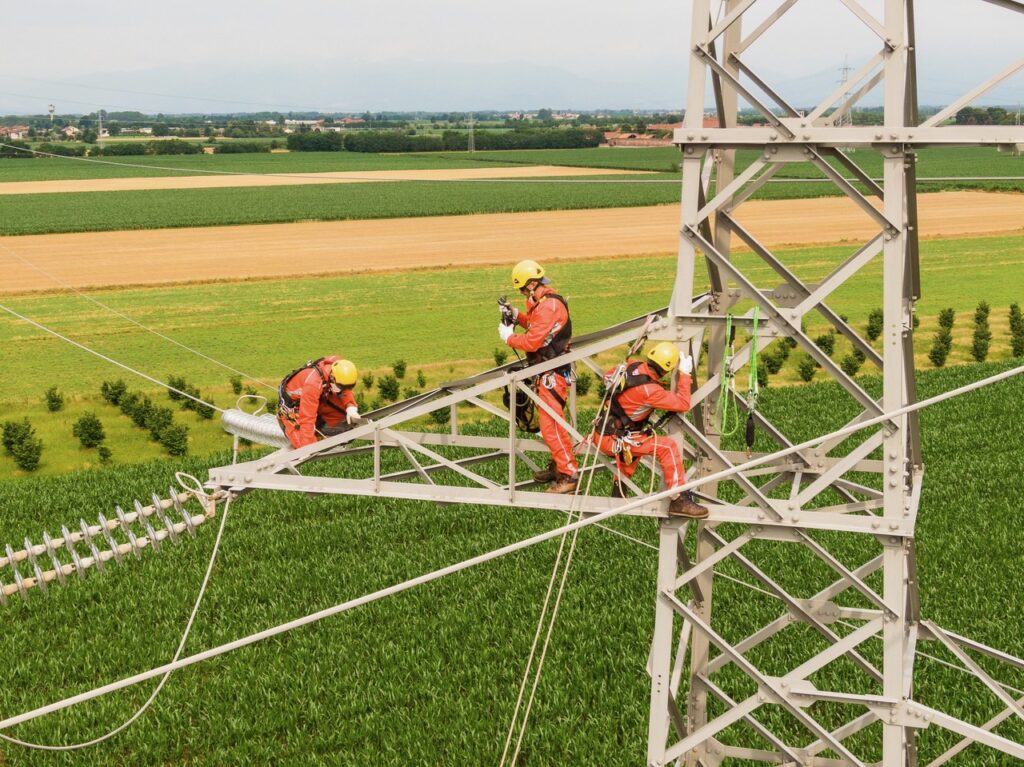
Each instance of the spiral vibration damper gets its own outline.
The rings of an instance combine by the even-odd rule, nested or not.
[[[207,494],[200,490],[175,490],[172,486],[166,499],[153,494],[151,505],[144,506],[136,499],[133,511],[125,512],[120,506],[116,507],[114,517],[109,519],[102,513],[98,515],[97,523],[92,525],[81,519],[77,530],[71,531],[63,525],[57,538],[44,531],[41,536],[42,543],[34,543],[27,537],[18,551],[6,544],[0,557],[0,604],[6,605],[9,597],[18,594],[26,600],[30,589],[38,588],[44,593],[53,582],[63,586],[68,576],[76,574],[83,579],[87,569],[94,567],[101,572],[110,559],[120,565],[129,554],[141,559],[143,549],[159,550],[161,542],[168,540],[176,544],[184,532],[194,537],[196,527],[215,515],[217,502],[227,496],[223,493]],[[185,506],[191,501],[199,503],[195,513]]]

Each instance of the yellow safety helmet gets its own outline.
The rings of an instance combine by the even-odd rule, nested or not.
[[[679,362],[680,354],[676,345],[670,342],[663,341],[651,348],[647,355],[647,360],[655,364],[666,374],[676,369]]]
[[[519,290],[532,280],[541,280],[545,273],[543,268],[536,262],[532,260],[523,260],[514,266],[512,273],[512,283],[515,289]]]
[[[330,377],[333,382],[340,386],[354,386],[357,380],[358,374],[356,366],[351,361],[342,359],[333,363],[331,370]]]

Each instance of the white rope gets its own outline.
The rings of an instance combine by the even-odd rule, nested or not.
[[[379,600],[550,540],[568,532],[598,524],[644,505],[708,484],[722,481],[739,473],[813,447],[824,441],[845,436],[921,409],[1024,373],[1024,365],[898,409],[753,459],[741,464],[692,480],[681,486],[660,491],[652,496],[636,498],[614,508],[391,586],[255,633],[176,661],[0,721],[0,730],[70,707],[178,669],[184,668]]]
[[[510,765],[515,767],[519,754],[550,642],[577,544],[578,530],[572,533],[572,539],[553,608],[543,646],[538,661],[530,694],[519,729],[519,733]],[[565,539],[564,534],[562,540],[547,592],[514,710],[512,720],[500,762],[500,767],[504,766],[512,734],[515,728],[525,686],[530,670],[540,632],[546,616],[551,588],[558,571]],[[593,478],[595,473],[590,465],[592,454],[595,465],[600,449],[593,439],[588,438],[581,472],[587,472],[587,484],[583,496],[589,496]],[[611,383],[607,388],[598,409],[604,407],[604,417],[600,431],[603,435],[610,416],[610,408],[605,406],[613,394],[619,379],[625,370],[624,363],[618,367]],[[653,318],[649,317],[643,330],[628,350],[626,356],[627,360],[642,344]],[[578,483],[568,513],[571,522],[576,504],[580,497],[580,487]],[[577,513],[582,518],[582,511]]]
[[[0,304],[0,309],[29,324],[101,359],[171,391],[175,392],[189,399],[223,413],[223,409],[163,382],[94,350],[35,321],[19,313],[3,304]]]
[[[154,702],[173,671],[167,670],[149,697],[135,713],[119,726],[103,735],[81,743],[66,745],[53,745],[28,742],[0,733],[0,738],[13,744],[36,750],[56,752],[77,750],[98,744],[116,735],[134,723]],[[184,648],[205,593],[218,553],[229,511],[231,499],[230,494],[226,500],[221,521],[204,577],[191,613],[171,663],[179,659]]]
[[[101,308],[193,354],[209,361],[227,370],[270,389],[277,388],[207,355],[147,326],[90,296],[73,286],[64,283],[51,273],[37,266],[24,257],[7,246],[0,239],[0,248],[29,267],[50,279],[58,286],[75,294]]]

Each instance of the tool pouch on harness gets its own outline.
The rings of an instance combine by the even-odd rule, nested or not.
[[[513,386],[505,386],[502,399],[505,410],[509,409],[513,392],[515,397],[515,415],[517,427],[524,432],[535,433],[540,432],[539,416],[535,403],[526,393]]]

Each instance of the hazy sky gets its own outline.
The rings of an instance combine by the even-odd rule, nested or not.
[[[166,3],[55,0],[46,4],[6,3],[0,49],[0,113],[44,112],[49,102],[65,113],[125,109],[172,112],[240,111],[309,109],[347,111],[413,109],[432,110],[570,108],[681,108],[684,102],[690,17],[689,0],[519,0],[510,3],[458,0],[354,2],[347,0],[292,0],[288,3],[259,0],[182,0]],[[1024,17],[979,0],[916,0],[921,103],[946,103],[1024,55]],[[748,60],[796,104],[806,105],[834,88],[845,60],[854,68],[876,52],[878,40],[837,0],[803,0],[785,16],[782,25],[751,48]],[[1019,73],[980,104],[1024,102],[1024,73]],[[748,14],[753,23],[777,7],[780,0],[760,0]],[[869,10],[880,11],[882,0],[861,0]]]

